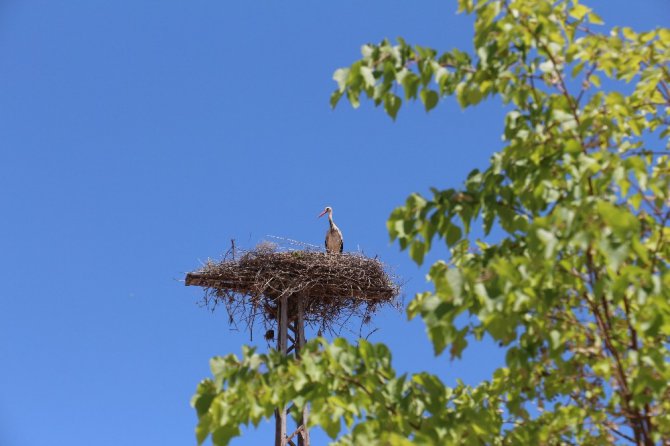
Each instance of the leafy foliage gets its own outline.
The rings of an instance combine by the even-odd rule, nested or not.
[[[469,437],[472,445],[493,434],[500,426],[501,418],[496,401],[488,399],[487,386],[474,389],[461,385],[455,388],[447,388],[433,375],[422,373],[411,376],[397,376],[391,365],[391,352],[382,344],[372,344],[362,340],[356,347],[339,338],[329,345],[323,338],[309,342],[299,362],[273,351],[268,354],[257,354],[254,349],[246,348],[240,360],[235,355],[213,358],[211,364],[214,379],[201,382],[192,402],[200,418],[196,433],[201,443],[210,432],[215,444],[226,444],[231,437],[239,434],[238,424],[249,423],[256,425],[264,418],[271,417],[276,407],[288,401],[295,403],[292,412],[297,421],[303,406],[310,402],[310,424],[321,426],[334,439],[342,429],[342,424],[351,430],[334,444],[340,445],[359,444],[440,444],[455,443],[459,437]],[[455,428],[447,430],[443,427],[446,420]]]
[[[330,101],[334,107],[343,96],[356,108],[365,96],[395,120],[404,101],[419,100],[428,111],[452,95],[464,109],[496,96],[510,108],[505,118],[504,147],[493,156],[487,170],[471,172],[462,189],[432,190],[431,198],[413,194],[388,220],[389,235],[419,264],[435,242],[442,240],[450,248],[451,260],[436,262],[429,271],[435,290],[417,295],[408,307],[409,317],[422,316],[436,353],[459,357],[472,338],[493,337],[506,351],[506,364],[478,387],[447,387],[433,375],[396,376],[390,365],[390,354],[383,345],[313,342],[300,361],[246,350],[242,358],[215,358],[212,363],[215,380],[201,383],[193,402],[199,414],[198,440],[211,434],[215,444],[225,444],[242,423],[257,422],[282,403],[311,404],[310,424],[322,426],[340,444],[657,444],[670,441],[670,168],[669,156],[670,62],[670,29],[641,32],[616,27],[606,34],[595,31],[601,20],[591,9],[575,1],[523,0],[459,1],[459,10],[476,16],[473,53],[454,50],[443,53],[402,41],[362,46],[362,59],[334,73],[338,87]],[[472,226],[482,223],[487,236],[495,225],[503,235],[494,242],[471,239]],[[349,431],[338,438],[343,423]]]

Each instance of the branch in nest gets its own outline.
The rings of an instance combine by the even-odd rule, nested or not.
[[[303,299],[305,321],[309,324],[327,329],[340,320],[346,321],[354,315],[367,321],[381,306],[390,305],[398,306],[400,287],[395,278],[386,272],[383,263],[376,258],[370,258],[358,253],[335,254],[308,250],[280,251],[275,244],[262,243],[252,250],[244,252],[235,247],[219,262],[208,261],[201,269],[186,275],[186,286],[199,286],[205,288],[205,300],[225,304],[232,321],[245,321],[250,328],[257,317],[262,317],[266,326],[276,319],[277,302],[280,296],[289,296],[289,320],[296,315],[297,299]]]

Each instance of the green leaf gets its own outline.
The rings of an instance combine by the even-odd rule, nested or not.
[[[569,139],[565,144],[565,151],[571,154],[578,154],[582,152],[583,150],[581,143],[578,141],[573,139]]]
[[[553,350],[557,350],[561,349],[562,345],[561,337],[560,332],[556,330],[552,330],[550,333],[551,347]]]
[[[408,99],[416,98],[418,88],[420,84],[420,78],[413,73],[410,72],[404,76],[402,80],[402,85],[405,91],[405,98]]]
[[[549,231],[542,229],[537,229],[537,235],[541,242],[544,244],[545,248],[544,253],[544,257],[548,259],[553,256],[558,241],[555,235]]]
[[[347,68],[340,68],[335,71],[333,75],[333,79],[337,82],[340,93],[344,92],[346,88],[350,70]]]
[[[421,90],[420,96],[423,103],[427,112],[434,108],[437,104],[439,99],[437,92],[427,89]]]
[[[364,66],[360,68],[360,72],[363,77],[364,80],[367,87],[372,87],[376,84],[376,80],[374,76],[373,71],[371,68]]]
[[[589,22],[595,25],[604,25],[604,20],[598,15],[592,12],[589,15]]]
[[[240,435],[240,431],[238,426],[229,425],[225,425],[215,430],[212,434],[212,441],[213,445],[218,446],[224,446],[228,445],[231,439],[236,436]]]
[[[578,4],[573,8],[571,9],[569,15],[574,18],[578,20],[580,20],[587,14],[591,11],[590,8],[580,4]]]
[[[196,427],[196,436],[197,444],[199,445],[203,444],[206,439],[209,435],[211,429],[210,425],[211,421],[209,414],[204,414],[200,416],[198,423]]]
[[[448,227],[446,235],[446,241],[449,247],[453,246],[460,240],[462,236],[462,232],[460,227],[451,223]]]
[[[599,88],[601,87],[601,83],[600,78],[596,75],[593,75],[589,76],[589,82],[595,86],[595,87]]]
[[[426,244],[418,241],[414,241],[410,246],[410,255],[415,262],[419,265],[422,265],[426,250]]]
[[[402,101],[398,96],[389,93],[384,100],[384,106],[385,110],[390,117],[394,120],[396,119],[398,111],[401,107]]]
[[[335,90],[331,95],[330,102],[331,108],[335,108],[343,94],[341,90]]]

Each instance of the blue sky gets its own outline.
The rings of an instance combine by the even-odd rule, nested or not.
[[[181,278],[207,257],[219,258],[234,237],[240,246],[251,246],[271,234],[321,245],[327,223],[315,217],[328,204],[345,236],[345,248],[379,256],[406,280],[406,299],[425,289],[425,268],[418,268],[388,240],[385,219],[412,191],[426,192],[429,187],[457,187],[471,169],[484,166],[492,152],[500,148],[503,108],[493,100],[465,112],[448,100],[428,116],[419,105],[403,107],[396,123],[365,102],[358,111],[343,104],[333,112],[329,107],[333,71],[357,59],[361,44],[402,35],[410,42],[444,49],[470,47],[471,20],[455,14],[455,2],[347,1],[343,2],[103,1],[86,0],[58,2],[6,0],[0,4],[0,276],[3,286],[0,303],[0,444],[9,446],[66,445],[194,445],[195,414],[188,403],[200,379],[209,376],[208,359],[216,354],[238,353],[250,335],[229,329],[224,312],[212,313],[198,306],[200,289],[184,287]],[[428,369],[452,384],[458,376],[474,384],[503,362],[503,353],[487,343],[470,347],[462,361],[434,358],[420,321],[407,322],[404,314],[390,309],[377,315],[371,340],[391,345],[396,369],[404,373]],[[670,5],[665,0],[591,2],[608,24],[645,29],[669,23]],[[271,437],[271,422],[232,444],[267,444]],[[447,251],[439,246],[428,260],[444,257]]]

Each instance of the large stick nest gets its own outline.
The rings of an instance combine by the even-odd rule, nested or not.
[[[263,243],[251,250],[241,252],[233,248],[218,262],[208,260],[201,269],[187,274],[185,284],[205,287],[205,304],[225,304],[232,323],[245,322],[250,330],[256,320],[260,319],[267,328],[275,326],[279,298],[287,295],[289,320],[297,315],[297,300],[302,299],[304,319],[309,325],[331,330],[336,325],[343,326],[352,316],[359,317],[363,323],[369,322],[370,318],[381,306],[389,304],[397,307],[400,288],[394,277],[387,273],[382,262],[375,258],[369,258],[359,253],[326,253],[313,250],[280,250],[275,244]]]

